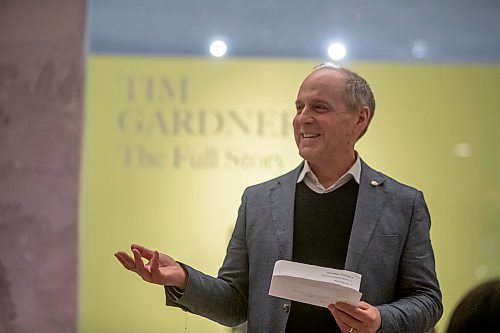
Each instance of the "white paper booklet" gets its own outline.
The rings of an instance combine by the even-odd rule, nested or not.
[[[324,307],[337,302],[342,302],[355,305],[360,301],[362,295],[359,291],[361,275],[357,273],[349,271],[317,266],[282,260],[278,260],[275,264],[269,292],[269,295]]]

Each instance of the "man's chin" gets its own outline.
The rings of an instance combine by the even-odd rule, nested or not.
[[[307,147],[309,148],[299,148],[299,154],[303,159],[308,161],[313,160],[315,155],[314,153],[314,149]]]

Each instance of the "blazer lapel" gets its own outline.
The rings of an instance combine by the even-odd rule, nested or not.
[[[281,259],[288,260],[292,260],[293,238],[293,228],[294,210],[296,183],[299,174],[303,166],[303,162],[301,165],[287,174],[277,179],[270,189],[270,198],[272,222],[276,232]]]
[[[375,227],[378,222],[385,202],[386,196],[385,190],[383,183],[385,180],[382,175],[370,168],[362,161],[362,168],[358,195],[355,214],[349,243],[345,267],[346,270],[356,271],[365,250],[373,234]]]

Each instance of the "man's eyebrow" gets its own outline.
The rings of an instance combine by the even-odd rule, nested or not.
[[[310,102],[314,103],[319,104],[331,105],[331,103],[325,100],[319,99],[314,99]]]
[[[318,103],[330,105],[331,103],[325,100],[321,99],[313,99],[309,102],[314,103]],[[296,100],[295,103],[296,104],[301,103],[303,104],[304,102],[300,100]]]

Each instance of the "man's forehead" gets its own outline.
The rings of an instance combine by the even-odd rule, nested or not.
[[[315,79],[319,78],[334,79],[340,79],[345,81],[346,77],[345,73],[339,68],[323,67],[322,68],[318,68],[313,70],[306,78],[306,79],[310,78]]]
[[[346,79],[344,73],[339,70],[331,68],[321,68],[315,70],[308,75],[304,80],[300,86],[299,93],[305,90],[318,89],[326,90],[337,91],[341,88],[345,88]]]

